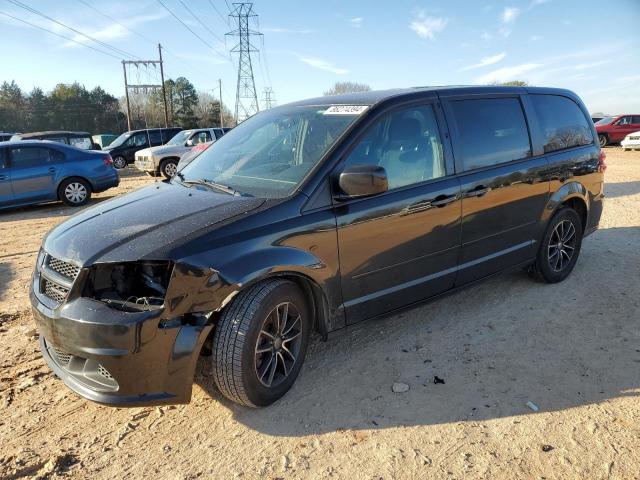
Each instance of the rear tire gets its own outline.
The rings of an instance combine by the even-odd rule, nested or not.
[[[86,181],[79,178],[71,178],[69,179],[65,179],[60,185],[58,189],[58,197],[65,205],[76,207],[86,205],[89,201],[91,197],[91,185]]]
[[[216,326],[213,339],[213,376],[217,387],[224,396],[237,403],[252,407],[261,407],[269,405],[283,396],[295,382],[304,360],[312,322],[304,295],[294,283],[283,279],[271,279],[259,283],[240,293],[224,311]]]
[[[540,246],[536,260],[531,271],[534,277],[541,281],[548,283],[555,283],[560,282],[567,278],[575,266],[580,252],[583,235],[582,221],[579,214],[573,209],[569,207],[561,207],[554,215],[550,221]]]
[[[119,155],[113,158],[113,166],[117,169],[122,169],[126,168],[127,164],[126,160],[123,156]]]
[[[609,142],[608,139],[607,135],[603,134],[599,134],[598,137],[600,147],[604,147],[608,145]]]
[[[177,170],[178,161],[175,159],[167,159],[163,160],[160,166],[160,171],[165,178],[170,179],[176,174]]]

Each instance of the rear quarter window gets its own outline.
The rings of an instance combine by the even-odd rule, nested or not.
[[[462,162],[465,171],[491,166],[525,158],[531,156],[531,149],[528,128],[519,98],[487,98],[483,99],[455,100],[450,103],[459,135],[459,148],[462,154]]]
[[[578,105],[569,98],[556,95],[549,95],[531,94],[530,97],[542,131],[544,144],[544,152],[548,153],[574,147],[588,145],[593,143],[593,137],[591,128],[584,114]]]
[[[161,132],[158,130],[151,130],[153,131],[149,131],[149,139],[152,144],[158,144],[162,143],[162,139]]]

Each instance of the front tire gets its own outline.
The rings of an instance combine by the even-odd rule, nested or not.
[[[607,135],[603,134],[599,134],[598,137],[600,147],[604,147],[608,145],[609,142],[608,139]]]
[[[309,338],[311,322],[309,310],[304,295],[294,283],[283,279],[271,279],[259,283],[240,293],[225,310],[217,324],[213,340],[213,374],[216,385],[222,394],[234,402],[251,407],[263,407],[271,404],[283,396],[295,382],[303,363]]]
[[[75,207],[82,206],[88,203],[91,197],[91,187],[87,181],[77,178],[71,178],[63,181],[60,185],[58,191],[58,197],[66,205]]]
[[[161,162],[160,171],[165,178],[170,179],[176,174],[177,170],[178,161],[174,159],[167,159]]]
[[[537,279],[547,283],[555,283],[560,282],[567,278],[575,266],[580,252],[583,235],[582,221],[578,213],[570,207],[563,207],[554,214],[549,223],[541,244],[532,272]]]
[[[127,164],[126,160],[123,156],[119,155],[113,158],[113,166],[117,169],[122,169],[126,168]]]

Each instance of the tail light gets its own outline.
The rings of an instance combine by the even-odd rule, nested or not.
[[[104,158],[103,156],[103,161],[106,166],[109,166],[113,164],[113,161],[111,156],[109,155],[111,154],[107,154]]]
[[[598,171],[603,174],[606,170],[607,166],[605,161],[606,159],[606,154],[605,152],[601,150],[599,156]]]

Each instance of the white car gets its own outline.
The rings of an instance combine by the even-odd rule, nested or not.
[[[164,145],[152,147],[137,151],[135,154],[135,165],[139,170],[144,171],[153,176],[161,174],[170,179],[175,174],[181,155],[187,152],[194,146],[198,144],[215,141],[223,135],[227,129],[219,128],[201,128],[179,131],[169,142]]]
[[[640,150],[640,131],[639,131],[628,134],[621,142],[621,145],[625,151],[632,150]]]

